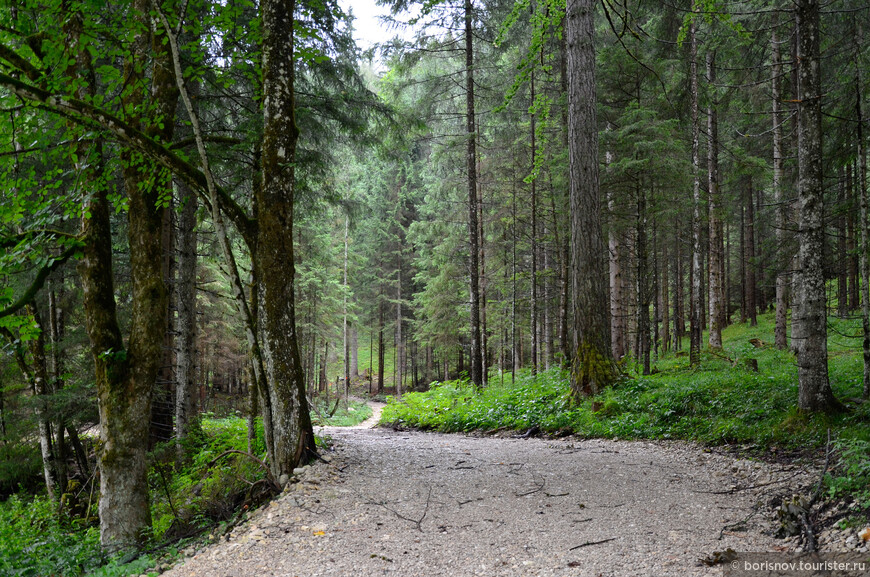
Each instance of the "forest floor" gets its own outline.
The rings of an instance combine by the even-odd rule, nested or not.
[[[793,551],[798,541],[772,537],[777,525],[774,512],[780,501],[796,493],[810,494],[819,475],[818,464],[758,462],[684,443],[634,442],[599,440],[482,437],[374,429],[381,407],[376,405],[374,417],[355,428],[324,428],[319,432],[332,438],[332,449],[324,452],[324,461],[305,467],[282,495],[211,545],[186,551],[187,558],[163,575],[167,577],[366,576],[557,576],[722,575],[722,567],[704,564],[718,559],[717,552]]]

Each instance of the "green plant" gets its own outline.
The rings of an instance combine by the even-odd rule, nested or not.
[[[366,403],[357,401],[352,401],[345,407],[344,402],[339,402],[334,414],[330,415],[332,408],[327,402],[317,400],[312,408],[312,421],[315,426],[336,426],[341,427],[354,426],[368,419],[372,414],[372,409]]]
[[[834,471],[826,476],[826,483],[830,497],[836,498],[851,494],[858,504],[864,508],[870,508],[870,441],[864,439],[852,438],[850,439],[839,439],[835,441],[834,446],[837,456],[837,464]]]
[[[68,577],[77,577],[101,566],[105,561],[100,549],[98,528],[94,527],[82,527],[72,523],[56,514],[56,504],[45,496],[37,496],[29,499],[14,495],[0,505],[0,566],[0,575],[15,577],[53,575]]]

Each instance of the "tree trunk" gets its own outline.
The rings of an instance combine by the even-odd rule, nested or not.
[[[175,379],[175,327],[168,324],[163,339],[162,356],[152,399],[151,419],[149,435],[149,450],[153,450],[157,444],[169,441],[173,438],[173,421],[174,405],[172,397],[173,383]],[[164,283],[167,288],[167,302],[166,319],[172,318],[173,308],[175,284],[173,280],[176,266],[174,252],[175,244],[174,213],[171,197],[168,201],[170,205],[164,209],[162,237],[163,251],[163,275]],[[166,187],[171,191],[171,183]]]
[[[748,180],[748,185],[746,191],[746,200],[745,204],[746,214],[746,243],[745,247],[746,251],[744,256],[746,276],[746,292],[747,314],[751,326],[757,326],[757,286],[756,277],[755,224],[755,209],[752,178],[750,176]]]
[[[848,285],[846,239],[846,216],[847,212],[845,182],[845,166],[839,166],[837,173],[837,196],[835,221],[836,227],[836,254],[835,263],[837,279],[837,313],[840,318],[845,318],[848,313]]]
[[[680,241],[681,233],[681,224],[678,216],[676,223],[674,261],[674,275],[673,279],[674,299],[674,350],[678,351],[682,350],[682,339],[685,333],[685,316],[683,274],[683,259],[682,246]]]
[[[637,313],[638,347],[637,354],[643,362],[642,375],[650,375],[650,337],[649,322],[650,306],[647,246],[646,215],[646,196],[640,179],[636,185],[637,207],[636,224],[637,286]]]
[[[819,0],[797,0],[799,89],[798,152],[799,176],[798,188],[799,208],[799,262],[801,280],[797,297],[801,304],[797,324],[796,337],[802,342],[798,349],[799,409],[810,412],[839,410],[841,406],[833,395],[828,375],[825,281],[822,261],[823,239],[823,191],[821,109]]]
[[[570,272],[571,261],[570,232],[566,231],[561,241],[557,241],[557,245],[560,252],[560,284],[559,307],[559,335],[562,357],[562,364],[567,367],[573,359],[572,349],[573,345],[571,333],[569,331],[569,294],[572,280]],[[567,100],[568,88],[568,63],[566,34],[562,33],[559,48],[560,78],[561,93]],[[563,150],[567,150],[569,142],[568,107],[562,106],[561,114],[562,118],[562,140]],[[554,221],[557,214],[554,205]]]
[[[653,261],[651,275],[651,279],[652,285],[650,293],[653,306],[653,324],[652,329],[653,333],[652,344],[652,351],[654,355],[654,360],[658,361],[659,355],[660,338],[659,329],[659,324],[661,321],[661,301],[659,297],[660,292],[659,288],[658,231],[657,224],[653,218],[652,231],[652,249]]]
[[[29,375],[35,403],[35,410],[38,429],[38,439],[42,460],[43,474],[48,494],[51,499],[59,499],[64,488],[60,483],[56,466],[57,462],[52,434],[52,425],[49,415],[48,398],[51,393],[45,342],[46,328],[34,302],[25,307],[39,329],[38,335],[27,343],[32,362]]]
[[[847,233],[846,243],[848,256],[847,260],[848,272],[848,311],[855,311],[859,306],[859,273],[858,240],[860,233],[857,229],[858,225],[854,210],[857,195],[855,191],[859,188],[857,184],[860,180],[860,170],[856,159],[855,164],[848,163],[846,169],[846,190],[847,202],[852,209],[848,214],[846,223]]]
[[[350,374],[351,378],[359,378],[358,344],[358,331],[356,325],[352,325],[350,331]]]
[[[395,378],[396,396],[401,398],[402,392],[402,382],[404,371],[404,346],[402,330],[403,326],[402,297],[402,249],[400,244],[397,250],[397,289],[396,312],[396,329],[395,336],[396,340],[394,370],[395,368]]]
[[[870,399],[870,266],[868,262],[870,247],[870,240],[868,236],[867,163],[863,129],[863,120],[861,82],[860,70],[856,75],[857,148],[858,163],[857,188],[860,204],[861,249],[860,254],[861,280],[862,322],[863,339],[862,343],[864,364],[863,371],[863,395],[864,399]]]
[[[530,183],[531,189],[531,271],[530,282],[531,286],[530,315],[531,359],[531,370],[533,375],[537,374],[538,366],[539,339],[538,312],[538,300],[537,257],[538,248],[537,243],[537,179],[533,178]],[[536,118],[535,114],[531,112],[530,117],[531,147],[531,170],[534,171],[535,159],[537,153],[535,140]],[[532,105],[534,107],[535,96],[534,70],[531,73],[530,86]]]
[[[722,349],[722,327],[724,300],[722,269],[722,263],[724,256],[723,234],[721,217],[722,203],[719,187],[718,146],[718,131],[717,102],[713,96],[708,107],[708,164],[709,254],[709,319],[710,327],[708,343],[712,349]],[[712,90],[715,80],[715,54],[711,52],[707,54],[707,80]]]
[[[661,320],[662,326],[662,345],[664,354],[671,350],[670,315],[669,274],[669,264],[668,243],[663,241],[661,260],[662,264],[661,279],[661,306],[662,316]]]
[[[602,237],[598,158],[598,131],[596,114],[594,28],[594,5],[592,0],[573,0],[567,6],[566,33],[569,79],[568,105],[569,109],[569,182],[573,271],[572,286],[574,298],[573,357],[571,376],[572,393],[576,397],[595,395],[614,382],[617,374],[611,351],[610,323],[608,313],[607,256]]]
[[[608,200],[608,205],[610,216],[610,220],[608,232],[609,240],[609,248],[608,252],[609,260],[610,304],[611,346],[614,359],[619,360],[625,356],[626,350],[625,312],[623,305],[623,283],[621,246],[620,237],[616,224],[616,205],[614,195],[611,191]]]
[[[275,452],[274,461],[270,464],[273,474],[283,485],[301,459],[316,450],[305,393],[304,377],[299,356],[295,318],[293,219],[295,153],[299,133],[295,119],[294,68],[294,17],[295,1],[264,0],[261,4],[263,39],[262,51],[263,103],[264,123],[262,149],[263,184],[255,191],[259,208],[257,250],[255,259],[260,273],[261,315],[259,320],[263,335],[262,351],[271,402]]]
[[[48,299],[49,334],[51,345],[51,383],[50,390],[54,393],[58,393],[64,388],[65,356],[62,344],[65,334],[66,312],[63,305],[65,301],[64,271],[62,267],[55,273],[56,277],[49,282]],[[61,494],[66,492],[68,479],[66,434],[67,424],[62,414],[54,419],[54,443],[55,469]],[[80,472],[84,473],[88,468],[86,462]]]
[[[102,546],[109,551],[140,546],[151,531],[145,451],[147,447],[152,394],[160,362],[163,337],[166,329],[166,293],[163,281],[162,226],[165,211],[158,206],[168,187],[167,175],[147,162],[135,162],[133,154],[123,151],[123,183],[129,200],[128,229],[132,291],[130,329],[127,348],[122,338],[116,312],[112,267],[112,241],[107,190],[98,184],[85,202],[83,213],[84,246],[79,264],[83,290],[83,307],[95,365],[95,377],[100,413],[100,529]],[[142,62],[146,61],[150,34],[142,33],[134,40],[130,57],[124,64],[125,83],[135,87],[143,79]],[[164,75],[165,71],[159,64],[154,69],[152,95],[160,111],[168,110],[170,101],[177,97]],[[147,29],[148,2],[136,0],[131,13]],[[124,98],[125,110],[139,110],[143,96],[139,90],[131,90]],[[159,127],[149,127],[153,137],[164,136]]]
[[[701,205],[699,148],[700,129],[698,103],[698,86],[696,20],[692,18],[689,33],[691,55],[690,68],[691,102],[692,134],[693,207],[692,232],[693,240],[692,263],[690,339],[690,365],[695,366],[700,363],[700,355],[702,335],[701,312],[703,305],[701,290],[703,272],[702,268],[701,241],[702,228]]]
[[[378,371],[377,373],[378,377],[377,393],[379,394],[383,391],[385,354],[384,347],[384,310],[382,298],[379,298],[378,305]]]
[[[788,204],[783,193],[783,133],[782,126],[784,122],[781,104],[781,83],[782,67],[780,45],[775,26],[771,38],[772,66],[773,144],[773,189],[776,212],[776,236],[778,256],[777,261],[775,320],[775,332],[774,339],[776,348],[783,350],[787,349],[787,300],[788,280],[787,263],[790,259],[786,247],[786,228],[788,220]]]
[[[179,199],[181,206],[178,221],[178,232],[176,237],[178,261],[178,272],[176,289],[177,307],[177,316],[175,321],[176,337],[176,361],[177,365],[175,406],[176,436],[181,451],[181,444],[190,432],[198,428],[198,417],[196,407],[196,333],[197,329],[196,302],[197,235],[196,228],[197,196],[185,183],[178,183]],[[250,386],[256,389],[256,379],[252,377]]]
[[[351,370],[350,369],[350,337],[349,333],[350,329],[348,315],[348,293],[349,289],[348,280],[348,255],[349,233],[349,216],[345,217],[344,248],[343,277],[344,294],[343,297],[343,335],[344,377],[344,385],[343,390],[345,405],[346,408],[349,402]]]
[[[247,448],[249,453],[255,454],[256,432],[256,417],[259,412],[259,388],[256,382],[256,374],[253,365],[253,361],[248,361],[247,366],[249,383],[248,388],[247,434]]]
[[[479,269],[479,231],[477,197],[477,176],[476,131],[474,85],[473,22],[473,0],[464,0],[466,77],[466,123],[467,137],[466,162],[468,174],[468,180],[470,259],[469,268],[470,290],[470,327],[471,349],[470,354],[471,372],[470,376],[473,384],[479,388],[483,383],[483,363],[481,349]]]
[[[329,343],[328,339],[324,339],[323,348],[319,370],[319,380],[318,387],[320,392],[324,394],[328,402],[329,395],[328,382],[328,357]]]

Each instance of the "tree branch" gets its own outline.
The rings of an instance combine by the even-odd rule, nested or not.
[[[131,148],[138,150],[169,170],[200,192],[205,204],[211,205],[206,177],[202,172],[168,148],[112,113],[76,98],[54,94],[41,88],[29,84],[4,73],[0,73],[0,87],[4,87],[23,99],[36,104],[43,109],[62,116],[78,124],[91,127],[95,126],[112,134],[120,142]],[[225,190],[216,185],[215,190],[220,208],[233,223],[250,248],[256,243],[256,223],[246,212]]]
[[[81,248],[76,244],[67,248],[61,255],[40,269],[31,285],[19,299],[4,309],[0,310],[0,318],[12,315],[32,301],[36,294],[44,285],[47,278],[51,273],[62,265]]]

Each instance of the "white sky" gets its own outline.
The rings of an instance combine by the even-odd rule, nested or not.
[[[386,7],[376,6],[376,0],[339,0],[339,3],[346,12],[352,10],[355,17],[354,24],[355,29],[354,36],[360,49],[368,49],[373,43],[383,42],[395,36],[397,32],[388,28],[388,26],[379,21],[378,16],[387,15],[390,10]]]

